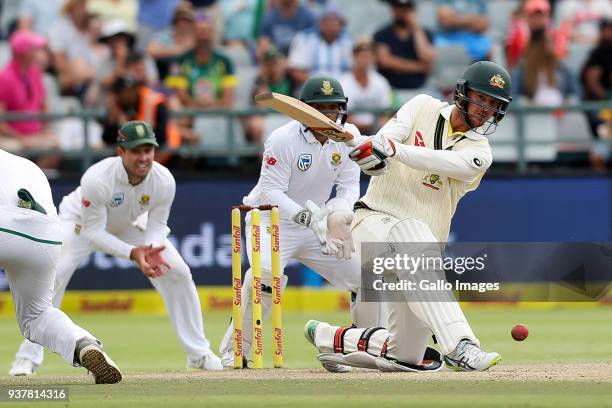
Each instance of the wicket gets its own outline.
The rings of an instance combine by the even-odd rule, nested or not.
[[[242,303],[241,291],[242,287],[242,278],[241,257],[242,253],[241,230],[241,212],[251,212],[251,266],[253,278],[252,292],[253,332],[253,368],[263,368],[263,336],[261,254],[261,244],[260,211],[270,211],[272,294],[273,355],[274,367],[279,369],[282,365],[283,347],[282,338],[281,293],[280,246],[280,220],[278,207],[273,205],[263,205],[256,207],[241,205],[232,207],[232,280],[233,296],[232,309],[234,353],[234,369],[243,368],[243,358]]]

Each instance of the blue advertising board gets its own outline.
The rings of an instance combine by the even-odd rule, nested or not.
[[[579,242],[591,241],[610,242],[612,237],[612,181],[605,178],[527,179],[489,179],[484,180],[478,191],[469,194],[461,201],[453,222],[450,240],[465,242]],[[243,197],[254,186],[255,180],[229,180],[225,181],[178,181],[175,200],[169,222],[172,231],[170,238],[191,268],[196,285],[229,285],[231,260],[231,228],[230,209],[232,205],[241,203]],[[96,253],[91,256],[76,273],[70,284],[70,289],[116,289],[147,288],[151,285],[138,270],[131,266],[131,262]],[[53,187],[56,204],[66,194],[76,187],[76,183],[54,182]],[[292,266],[288,272],[290,285],[302,284],[303,279],[296,266]]]

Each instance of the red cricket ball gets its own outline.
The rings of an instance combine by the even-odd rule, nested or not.
[[[513,339],[517,341],[521,341],[525,340],[528,336],[529,335],[529,331],[527,327],[525,325],[521,324],[517,324],[512,328],[511,333]]]

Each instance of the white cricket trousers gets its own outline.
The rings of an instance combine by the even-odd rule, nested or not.
[[[61,249],[61,233],[60,223],[57,217],[45,215],[33,210],[10,207],[0,204],[0,267],[6,271],[15,308],[17,320],[21,331],[31,345],[42,350],[43,346],[60,355],[70,364],[74,364],[74,355],[76,343],[81,337],[95,338],[92,334],[73,323],[69,317],[52,305],[52,289],[59,262]]]
[[[171,269],[165,271],[163,276],[149,279],[152,284],[162,297],[167,309],[174,329],[178,338],[190,361],[198,359],[207,354],[211,353],[210,344],[204,333],[202,310],[196,288],[189,268],[172,244],[167,240],[162,244],[166,247],[162,253],[163,258],[171,265]],[[63,250],[53,291],[53,303],[56,307],[60,306],[67,286],[72,276],[81,263],[95,250],[84,237],[76,232],[75,228],[77,221],[64,219],[61,222],[61,235],[63,242]],[[15,357],[29,359],[39,366],[43,360],[43,347],[24,340],[17,352]],[[136,228],[131,228],[124,234],[117,237],[127,242],[136,245],[144,245],[144,233]]]
[[[462,339],[469,339],[479,345],[479,341],[475,336],[453,293],[449,291],[444,296],[445,301],[439,301],[441,295],[436,295],[436,301],[427,300],[427,292],[417,292],[417,302],[414,296],[404,302],[389,302],[385,304],[388,312],[388,334],[387,357],[407,363],[421,364],[430,336],[435,334],[443,355],[451,353]],[[386,214],[364,209],[357,211],[353,224],[352,233],[356,248],[360,248],[361,244],[371,242],[422,243],[433,243],[437,241],[427,224],[415,218],[397,219]],[[351,330],[345,337],[345,349],[351,350],[361,334],[358,330]],[[394,270],[397,280],[414,280],[407,270]],[[387,335],[380,330],[373,337],[373,349],[382,346],[382,338]],[[323,333],[316,341],[333,348],[333,333],[330,338]],[[444,275],[431,276],[432,280],[438,279]],[[334,332],[332,330],[322,332]]]
[[[323,254],[319,243],[313,231],[309,228],[297,224],[291,221],[281,221],[280,228],[280,267],[283,272],[290,259],[297,260],[313,270],[327,280],[336,288],[356,293],[360,292],[361,268],[359,260],[355,255],[349,260],[338,260],[333,256]],[[242,287],[243,349],[246,356],[250,352],[252,341],[252,301],[251,297],[252,279],[252,272],[250,267],[245,274]],[[271,289],[271,249],[270,218],[266,212],[261,212],[261,246],[262,283]],[[361,327],[380,324],[381,312],[375,303],[367,303],[359,301],[361,296],[357,294],[357,301],[351,304],[351,312],[353,321]],[[233,351],[233,322],[228,328],[220,345],[219,351],[223,354]],[[249,213],[245,218],[245,232],[244,236],[249,263],[251,263],[251,222]],[[268,315],[271,309],[272,300],[271,293],[262,292],[262,310],[264,318]],[[287,278],[283,274],[282,289],[286,286]]]

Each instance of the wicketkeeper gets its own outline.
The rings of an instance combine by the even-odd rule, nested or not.
[[[336,287],[352,292],[351,312],[354,324],[362,325],[379,324],[380,317],[378,307],[375,303],[367,304],[357,301],[360,282],[360,261],[352,255],[353,247],[349,228],[353,215],[352,207],[360,193],[359,178],[360,174],[359,167],[348,157],[351,149],[346,143],[335,142],[295,121],[293,121],[273,131],[266,141],[260,177],[258,183],[244,200],[244,204],[254,206],[265,204],[275,204],[279,206],[281,218],[280,231],[281,271],[290,259],[294,259],[313,269]],[[347,121],[347,100],[340,84],[336,79],[326,76],[314,76],[304,84],[299,98],[341,125],[356,138],[360,136],[358,129]],[[251,297],[252,273],[250,268],[245,275],[242,291],[243,345],[245,357],[250,354],[252,343],[252,301]],[[269,251],[261,251],[262,273],[262,308],[264,316],[271,310],[271,261]],[[233,324],[229,325],[220,347],[224,367],[233,367]],[[261,248],[270,248],[269,215],[263,211],[261,218]],[[250,236],[250,214],[246,215],[245,235]],[[251,242],[247,240],[247,255],[251,258]],[[334,185],[336,189],[335,197],[330,199]],[[283,289],[287,282],[287,277],[283,275]]]

